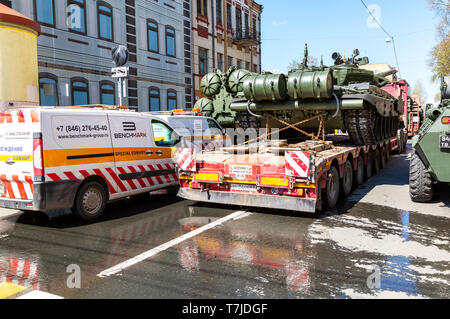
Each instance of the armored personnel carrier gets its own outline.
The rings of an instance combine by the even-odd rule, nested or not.
[[[355,49],[351,58],[345,59],[338,53],[333,53],[334,66],[324,66],[322,60],[319,66],[308,66],[308,51],[306,46],[304,59],[300,68],[293,70],[287,74],[274,74],[270,73],[256,74],[245,70],[230,68],[226,73],[217,70],[202,77],[201,88],[206,97],[198,100],[195,107],[201,109],[205,116],[214,117],[223,127],[258,128],[278,128],[285,127],[287,123],[295,126],[301,123],[301,129],[312,131],[323,128],[328,132],[333,132],[337,129],[348,133],[354,144],[359,145],[373,144],[388,138],[396,136],[404,106],[403,101],[380,88],[390,81],[384,77],[398,72],[393,70],[378,74],[372,71],[359,68],[359,66],[368,64],[370,60],[366,57],[358,58],[360,52]],[[282,137],[287,139],[298,134],[295,130],[284,131],[291,135]],[[321,116],[322,121],[317,120]]]
[[[439,183],[450,183],[450,76],[442,77],[441,84],[441,101],[438,107],[434,108],[429,108],[426,112],[424,122],[420,128],[417,135],[413,137],[412,142],[414,149],[410,163],[410,169],[409,173],[410,177],[409,184],[410,196],[413,201],[418,202],[428,202],[433,199],[434,191],[434,184]]]

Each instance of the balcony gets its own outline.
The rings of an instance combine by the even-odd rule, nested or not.
[[[246,46],[250,46],[259,45],[260,43],[260,34],[251,30],[243,28],[236,28],[234,29],[233,30],[233,42],[239,45]]]

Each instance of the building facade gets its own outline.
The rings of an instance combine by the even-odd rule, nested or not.
[[[118,104],[117,90],[119,84],[111,76],[112,61],[111,52],[114,47],[122,45],[128,46],[130,74],[123,88],[123,104],[139,111],[154,111],[192,107],[193,96],[191,54],[191,6],[189,0],[15,0],[11,2],[12,8],[40,23],[43,29],[38,40],[39,86],[41,105],[53,105]]]
[[[192,54],[193,66],[194,103],[203,96],[200,87],[201,78],[207,73],[217,69],[225,71],[234,66],[240,69],[246,69],[253,72],[261,72],[261,16],[263,7],[252,0],[192,0],[192,28],[193,50]]]

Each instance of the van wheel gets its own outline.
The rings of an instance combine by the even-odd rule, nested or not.
[[[97,218],[101,216],[104,212],[106,204],[106,194],[105,190],[102,185],[96,182],[89,182],[82,185],[78,192],[75,200],[75,204],[73,209],[75,214],[76,214],[81,218],[85,220],[92,220]]]
[[[347,160],[344,165],[343,171],[342,182],[342,191],[344,195],[344,196],[348,196],[352,192],[353,180],[353,171],[352,164]]]
[[[339,173],[336,167],[335,166],[331,166],[328,172],[327,176],[327,180],[326,184],[325,193],[323,197],[324,198],[326,202],[326,206],[329,208],[334,208],[337,204],[339,199],[340,185]]]

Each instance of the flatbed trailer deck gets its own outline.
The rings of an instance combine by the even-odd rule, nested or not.
[[[392,152],[403,148],[399,144],[401,133],[398,137],[383,140],[373,145],[357,146],[351,145],[347,135],[329,135],[324,141],[312,140],[292,145],[288,145],[280,141],[273,141],[262,147],[242,146],[224,148],[212,151],[204,151],[196,153],[191,149],[178,149],[175,160],[177,165],[180,183],[179,196],[185,199],[204,202],[288,210],[313,213],[336,205],[341,195],[348,196],[351,192],[353,187],[361,185],[364,181],[385,166]]]

